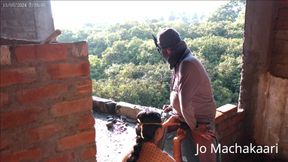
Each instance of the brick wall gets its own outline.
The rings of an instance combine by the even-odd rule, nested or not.
[[[244,131],[244,126],[243,122],[244,118],[244,114],[245,112],[241,110],[237,110],[236,106],[231,104],[227,104],[217,108],[216,113],[215,121],[216,125],[216,129],[218,134],[220,144],[223,145],[228,146],[235,145],[236,142],[238,145],[242,145],[246,144],[247,140],[246,142],[247,137],[245,135]],[[222,162],[230,162],[236,159],[241,155],[239,154],[227,153],[223,153],[221,154]]]
[[[67,161],[96,161],[96,154],[94,120],[91,112],[92,108],[92,100],[91,96],[92,84],[90,78],[90,72],[88,58],[87,46],[86,42],[79,42],[77,43],[69,43],[37,45],[36,44],[11,46],[1,45],[0,74],[0,118],[1,126],[0,161],[6,162],[23,161],[38,161],[53,162],[59,161],[63,162]]]

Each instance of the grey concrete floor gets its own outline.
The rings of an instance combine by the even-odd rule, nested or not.
[[[135,144],[135,135],[136,137],[134,126],[135,128],[135,124],[131,122],[125,122],[125,124],[120,122],[113,124],[113,127],[108,130],[106,125],[108,122],[107,116],[111,118],[111,115],[96,113],[94,113],[95,123],[96,135],[97,157],[97,162],[120,162],[123,157],[126,154],[132,149],[134,144]]]

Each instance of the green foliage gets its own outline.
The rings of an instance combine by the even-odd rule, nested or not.
[[[108,46],[108,42],[106,38],[103,36],[99,34],[100,35],[96,34],[98,35],[92,35],[88,36],[88,37],[87,41],[90,42],[89,45],[89,53],[94,55],[101,56],[104,51],[105,51]]]
[[[168,103],[169,95],[169,90],[168,85],[170,72],[169,71],[166,64],[150,65],[151,64],[143,65],[135,65],[131,63],[127,64],[114,64],[109,68],[105,70],[106,77],[110,79],[96,81],[95,79],[93,82],[93,91],[95,95],[100,96],[106,98],[111,98],[118,101],[123,101],[148,106],[162,107],[162,105]]]
[[[225,5],[224,5],[221,7],[208,18],[208,21],[214,22],[227,21],[235,21],[239,15],[240,11],[243,10],[245,3],[245,1],[233,0],[230,1],[230,2]]]
[[[169,103],[169,89],[170,75],[169,66],[163,62],[162,58],[158,53],[152,40],[151,34],[155,34],[163,28],[168,27],[175,28],[182,36],[193,53],[204,65],[210,77],[217,106],[229,103],[237,103],[239,92],[241,64],[241,57],[243,40],[244,18],[244,2],[240,1],[231,1],[220,8],[209,17],[207,21],[200,21],[204,17],[198,18],[196,14],[192,17],[185,17],[185,14],[181,15],[170,15],[170,21],[158,20],[154,19],[143,22],[132,21],[120,23],[109,26],[97,26],[89,24],[80,31],[74,31],[64,30],[59,39],[61,41],[77,41],[84,40],[88,41],[89,49],[89,57],[91,73],[91,78],[93,82],[93,94],[105,98],[110,98],[116,101],[123,101],[147,106],[162,107],[163,104]]]
[[[98,56],[94,55],[89,55],[90,69],[91,78],[96,80],[105,78],[105,74],[104,73],[105,67],[104,67],[102,59],[101,60]]]
[[[186,40],[187,44],[194,53],[194,54],[204,65],[210,77],[212,84],[214,94],[217,105],[220,106],[227,103],[236,103],[238,100],[239,89],[240,83],[241,55],[242,47],[243,40],[238,38],[228,38],[216,36],[209,36],[207,37],[201,37],[193,40],[189,39]]]

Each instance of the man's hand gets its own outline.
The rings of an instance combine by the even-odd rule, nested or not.
[[[197,135],[202,138],[207,139],[205,140],[212,141],[215,137],[214,131],[213,133],[211,130],[208,130],[206,125],[199,125],[198,128],[196,128],[191,132]]]
[[[163,105],[163,107],[162,108],[164,113],[167,113],[173,110],[173,107],[170,105]]]
[[[177,130],[176,137],[174,137],[174,141],[179,141],[180,142],[186,137],[186,133],[183,129],[179,128]]]
[[[180,122],[179,117],[178,115],[173,115],[169,117],[162,125],[164,127],[179,126],[180,126]]]

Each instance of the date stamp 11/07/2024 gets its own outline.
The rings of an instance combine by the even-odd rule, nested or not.
[[[5,1],[1,1],[1,7],[4,8],[38,8],[45,7],[47,4],[47,2],[43,1],[38,2],[36,1],[29,1],[23,2],[19,1],[13,2]]]

